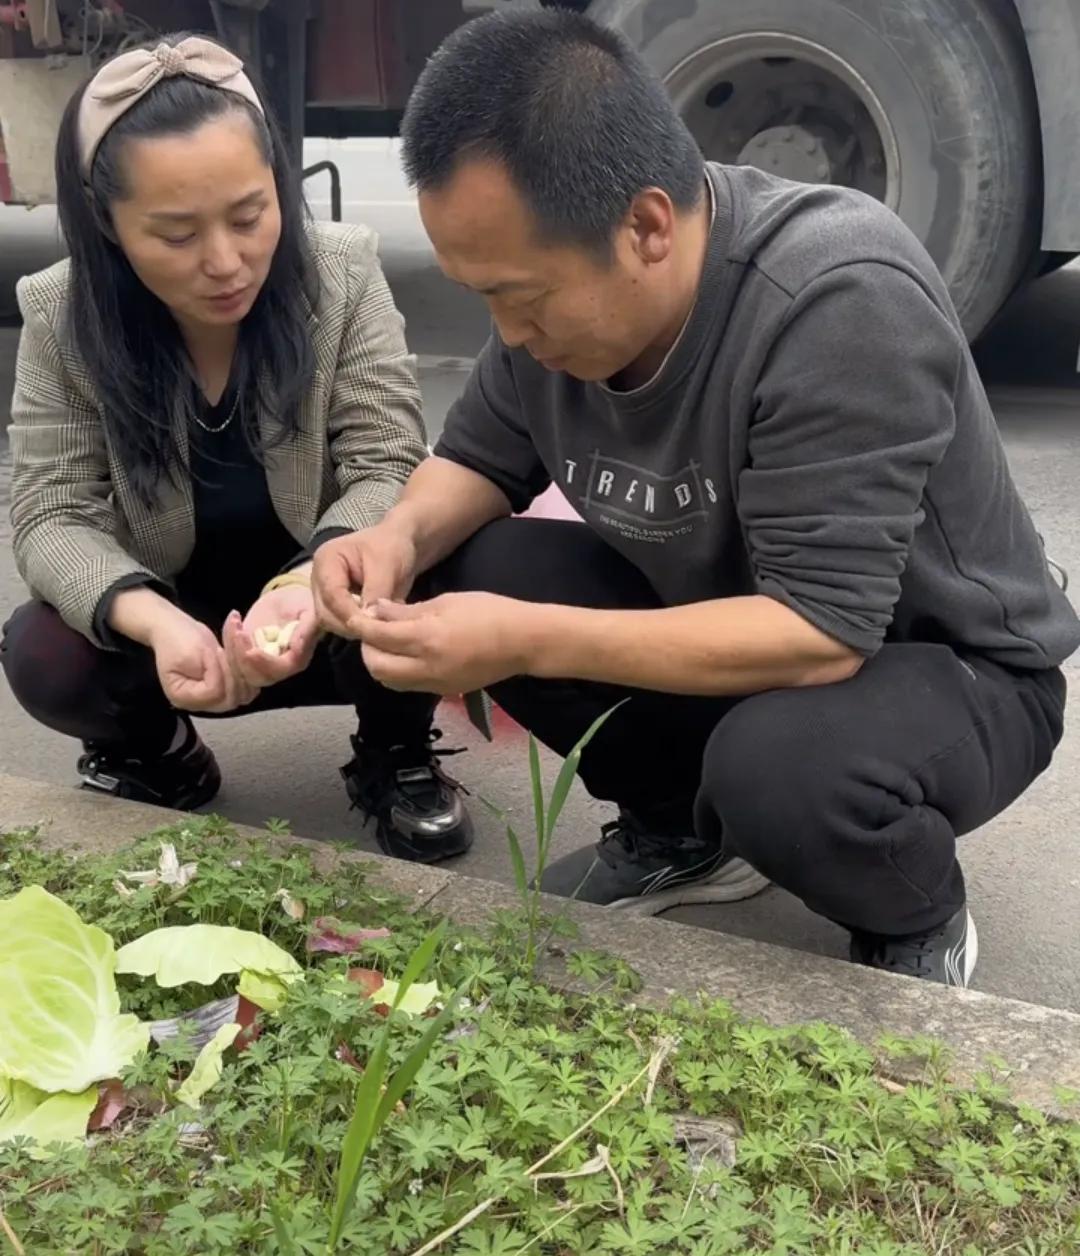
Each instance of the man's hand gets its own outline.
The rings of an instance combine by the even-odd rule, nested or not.
[[[225,713],[246,705],[254,699],[256,691],[234,675],[221,645],[207,626],[182,612],[175,611],[156,626],[148,642],[154,656],[159,680],[166,697],[175,708],[191,712]]]
[[[841,683],[857,674],[863,659],[786,606],[766,596],[756,595],[650,610],[607,610],[520,601],[485,593],[453,593],[409,607],[382,602],[359,615],[355,623],[369,671],[387,687],[454,694],[482,688],[512,676],[526,675],[542,679],[572,679],[686,695],[738,696],[774,689]]]
[[[425,603],[407,605],[381,600],[355,616],[351,626],[362,642],[363,659],[372,676],[389,688],[452,695],[474,691],[528,670],[530,622],[537,609],[532,604],[479,591],[443,595]]]
[[[256,601],[242,620],[238,611],[233,611],[224,624],[223,641],[230,668],[242,683],[254,689],[267,687],[304,671],[310,663],[318,642],[319,633],[311,590],[298,585],[287,585],[265,594]],[[256,641],[255,633],[260,629],[282,627],[290,623],[296,624],[285,650],[276,657],[267,654]]]
[[[383,599],[401,601],[407,597],[416,576],[416,547],[408,532],[388,519],[379,524],[359,532],[328,542],[320,547],[315,557],[312,587],[318,619],[324,628],[339,636],[357,637],[361,610]]]

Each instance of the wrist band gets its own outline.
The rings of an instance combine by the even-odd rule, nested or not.
[[[277,575],[266,584],[262,591],[262,596],[281,588],[294,586],[310,589],[311,585],[310,573],[304,573],[297,570],[293,570]]]

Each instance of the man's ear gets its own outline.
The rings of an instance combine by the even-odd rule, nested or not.
[[[676,211],[667,193],[657,188],[648,188],[635,195],[627,214],[626,224],[630,232],[634,249],[642,261],[648,264],[655,264],[665,261],[673,247]]]

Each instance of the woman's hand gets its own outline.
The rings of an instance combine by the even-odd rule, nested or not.
[[[246,705],[254,699],[258,690],[237,678],[229,664],[224,650],[208,626],[172,607],[174,614],[162,617],[155,625],[147,642],[154,655],[159,681],[168,700],[177,709],[192,712],[225,713]]]
[[[272,685],[304,671],[310,663],[319,639],[312,591],[299,585],[287,585],[265,594],[258,599],[243,618],[234,610],[226,620],[223,632],[224,649],[230,668],[239,681],[256,689]],[[291,624],[295,625],[284,649],[277,657],[267,653],[255,636],[262,630],[283,628]]]

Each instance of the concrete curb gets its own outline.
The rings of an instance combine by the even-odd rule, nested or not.
[[[1014,1097],[1049,1112],[1059,1111],[1055,1088],[1080,1089],[1080,1015],[972,991],[961,991],[889,975],[830,959],[662,920],[640,918],[587,905],[547,899],[551,912],[565,910],[580,928],[580,945],[622,957],[641,975],[645,985],[636,1002],[662,1002],[676,994],[694,996],[700,993],[729,1001],[739,1012],[778,1026],[824,1020],[842,1026],[869,1045],[884,1031],[903,1037],[929,1035],[949,1045],[955,1058],[954,1076],[968,1080],[993,1056],[1006,1061],[1012,1073],[1007,1080]],[[182,814],[56,787],[47,783],[0,775],[0,832],[38,826],[47,845],[78,851],[108,851],[160,827],[188,822]],[[366,852],[346,856],[370,863],[376,881],[421,907],[443,913],[462,924],[482,924],[497,909],[515,909],[518,899],[509,887],[444,870],[411,865]],[[331,846],[295,838],[323,859],[338,858]],[[239,832],[254,835],[258,831],[237,826]]]

